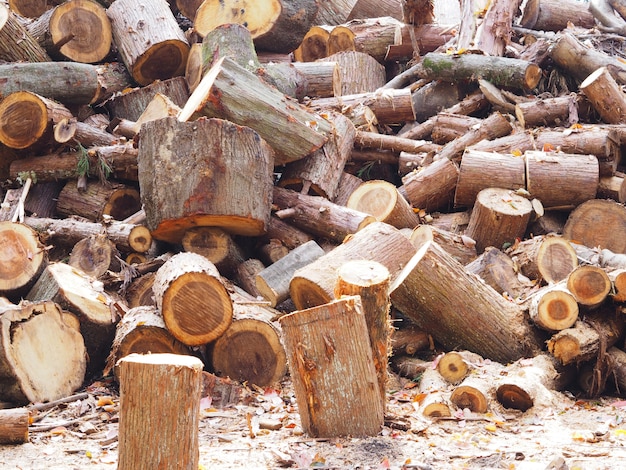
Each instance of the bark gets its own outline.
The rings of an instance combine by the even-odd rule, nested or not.
[[[227,232],[220,228],[216,227],[192,227],[186,231],[181,241],[182,246],[185,251],[199,254],[205,257],[215,265],[222,274],[231,277],[239,265],[244,259],[244,255],[242,250]]]
[[[338,25],[345,23],[358,2],[358,0],[327,0],[329,1],[320,2],[318,10],[314,20],[314,24],[319,25]]]
[[[385,61],[403,60],[408,61],[417,55],[424,54],[435,51],[449,42],[454,36],[448,26],[440,24],[425,24],[417,26],[406,24],[396,27],[396,33],[393,44],[388,47],[385,57]]]
[[[13,409],[8,409],[0,410],[0,444],[20,444],[28,442],[29,436],[28,428],[30,419],[30,411],[26,408],[15,408]]]
[[[18,20],[15,9],[8,9],[3,3],[0,7],[0,59],[9,62],[48,62],[51,60],[47,53],[31,35],[23,24]]]
[[[515,114],[522,127],[530,128],[544,126],[561,126],[566,127],[577,122],[580,116],[586,116],[587,103],[575,95],[571,94],[570,95],[560,96],[552,98],[536,99],[515,104]]]
[[[600,177],[597,196],[600,199],[612,199],[622,204],[626,202],[626,178],[624,178],[623,173],[609,176]]]
[[[623,123],[626,119],[626,97],[618,84],[608,71],[607,67],[601,67],[588,76],[580,85],[580,89],[603,119],[605,123],[614,124],[618,124]]]
[[[475,243],[458,234],[454,233],[442,228],[432,225],[421,224],[412,231],[410,238],[413,245],[418,248],[423,244],[429,241],[433,241],[438,244],[454,258],[462,264],[466,265],[477,258]]]
[[[393,184],[382,180],[371,180],[360,185],[351,195],[346,204],[347,207],[355,210],[373,215],[378,221],[387,223],[399,229],[404,228],[413,228],[419,223],[419,219],[409,204],[399,192]]]
[[[588,247],[598,247],[602,249],[607,249],[615,253],[626,253],[626,238],[613,236],[616,233],[622,233],[626,228],[626,208],[616,201],[593,199],[580,205],[570,213],[563,231],[563,236],[570,240]],[[605,229],[611,226],[611,230]]]
[[[570,22],[585,29],[591,29],[595,24],[593,16],[589,10],[582,7],[577,1],[571,0],[531,0],[526,2],[520,22],[521,27],[543,31],[551,31],[558,32],[566,28]]]
[[[139,191],[132,187],[119,183],[113,183],[103,184],[97,181],[88,182],[86,190],[80,189],[77,182],[72,180],[66,183],[59,195],[56,208],[57,214],[66,217],[73,215],[78,215],[92,221],[102,221],[105,217],[110,217],[115,220],[122,220],[138,211],[141,207]]]
[[[325,60],[337,62],[340,68],[341,91],[341,95],[350,95],[374,92],[386,83],[386,74],[384,66],[377,62],[373,57],[366,53],[362,52],[348,50],[337,52],[328,56]]]
[[[54,125],[54,137],[55,141],[62,144],[67,143],[75,145],[79,144],[86,148],[97,146],[108,146],[120,143],[120,138],[100,129],[78,121],[74,119],[64,119]]]
[[[399,152],[404,151],[412,153],[427,152],[435,152],[439,151],[441,147],[430,142],[426,141],[418,141],[408,138],[398,137],[390,135],[378,134],[371,132],[356,131],[355,146],[359,148],[366,148],[384,150],[389,150],[395,152]]]
[[[476,274],[495,290],[501,294],[510,296],[516,299],[522,297],[532,288],[533,284],[527,279],[520,278],[517,266],[511,258],[501,251],[494,247],[487,247],[483,253],[473,261],[465,265],[465,269],[470,273]]]

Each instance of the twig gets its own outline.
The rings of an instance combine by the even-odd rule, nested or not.
[[[89,394],[85,392],[76,394],[46,403],[41,403],[35,404],[28,406],[28,410],[41,411],[46,410],[54,407],[61,404],[72,402],[85,399],[89,397]]]

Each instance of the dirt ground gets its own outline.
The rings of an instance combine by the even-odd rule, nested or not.
[[[386,424],[379,435],[366,438],[315,439],[303,434],[291,384],[287,378],[280,389],[245,389],[241,401],[217,410],[205,399],[201,402],[202,416],[199,432],[201,469],[264,469],[287,468],[378,469],[533,469],[582,470],[626,468],[626,401],[610,397],[590,401],[559,393],[550,406],[536,406],[523,413],[492,407],[488,413],[479,415],[460,410],[451,419],[432,421],[417,413],[416,388],[409,382],[389,394]],[[96,381],[86,389],[87,395],[82,399],[39,412],[31,428],[29,442],[12,446],[0,446],[0,469],[111,469],[117,466],[118,397],[113,385]]]

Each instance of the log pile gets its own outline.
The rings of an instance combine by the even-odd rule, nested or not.
[[[67,0],[38,10],[29,2],[14,1],[0,5],[0,173],[5,200],[0,209],[0,292],[4,296],[1,315],[0,400],[21,404],[60,398],[99,374],[120,376],[119,360],[133,353],[168,353],[197,356],[209,371],[263,387],[281,380],[290,367],[307,433],[376,434],[382,425],[388,358],[398,371],[411,376],[429,370],[414,356],[465,351],[442,359],[438,377],[423,373],[424,414],[444,417],[454,406],[484,412],[494,396],[503,406],[525,410],[549,388],[574,365],[592,372],[557,388],[576,387],[592,397],[611,390],[623,395],[626,277],[626,193],[624,149],[626,24],[608,2],[593,2],[589,11],[573,0],[563,21],[560,1],[540,0],[525,3],[493,0],[479,16],[472,0],[438,18],[432,1],[343,2],[275,1],[245,11],[232,2],[165,2]],[[478,381],[472,354],[508,365],[511,383]],[[336,394],[356,393],[353,403],[371,408],[371,416],[333,422]],[[528,389],[519,361],[536,358],[534,388]],[[363,382],[360,392],[345,389],[339,373],[350,366],[350,380]],[[58,350],[50,364],[34,364],[32,349],[46,357]],[[44,375],[56,367],[54,381]]]

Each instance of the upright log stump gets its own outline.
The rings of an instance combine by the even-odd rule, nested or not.
[[[154,468],[173,468],[191,470],[197,470],[199,462],[199,445],[198,434],[203,362],[192,356],[169,354],[150,354],[146,355],[132,354],[119,361],[120,382],[119,456],[118,465],[119,470],[128,470]]]
[[[304,431],[314,437],[357,436],[370,436],[378,434],[382,428],[384,417],[384,405],[380,394],[369,341],[366,322],[359,296],[348,296],[331,303],[285,315],[280,320],[297,402]]]
[[[172,116],[143,124],[140,134],[138,170],[142,201],[145,209],[147,225],[155,238],[176,243],[180,242],[186,229],[197,226],[211,226],[220,227],[231,233],[252,236],[264,234],[269,222],[272,197],[273,150],[254,130],[219,119],[202,119],[192,122],[181,122]]]

